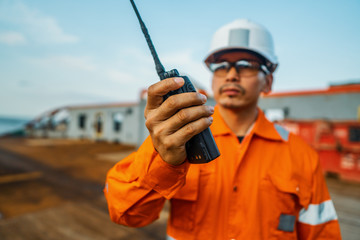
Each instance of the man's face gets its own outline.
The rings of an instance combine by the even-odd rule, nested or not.
[[[262,71],[247,69],[241,69],[238,73],[234,67],[231,67],[229,71],[225,74],[218,74],[214,71],[212,83],[212,88],[216,102],[222,107],[227,108],[236,109],[252,107],[257,107],[257,102],[261,92],[267,93],[271,90],[272,80],[272,74],[265,75]],[[222,62],[226,61],[232,63],[242,60],[256,61],[261,63],[261,59],[254,55],[246,52],[228,52],[218,57],[218,62]]]

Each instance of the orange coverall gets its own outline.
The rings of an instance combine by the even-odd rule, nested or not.
[[[171,211],[166,233],[172,238],[180,240],[203,239],[341,239],[339,226],[335,210],[327,189],[316,152],[297,136],[268,121],[260,109],[256,122],[240,144],[237,138],[226,125],[216,106],[211,130],[222,155],[208,164],[190,164],[186,162],[179,166],[170,165],[163,161],[154,149],[149,136],[135,154],[130,155],[115,165],[108,173],[105,191],[111,219],[117,223],[134,227],[140,227],[149,224],[157,219],[166,199],[171,201]]]

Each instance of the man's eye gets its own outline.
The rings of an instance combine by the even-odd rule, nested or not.
[[[239,60],[236,64],[237,69],[245,69],[258,70],[259,68],[259,64],[257,62],[253,62],[242,60],[240,62]]]
[[[236,66],[237,70],[240,70],[253,69],[251,65],[238,65]]]
[[[221,62],[223,63],[212,63],[210,66],[211,71],[215,72],[215,71],[227,69],[229,65],[229,63],[225,62]]]
[[[220,65],[222,66],[217,66],[217,69],[216,67],[215,71],[225,69],[228,67],[224,65]]]

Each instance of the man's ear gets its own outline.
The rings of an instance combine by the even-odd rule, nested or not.
[[[211,79],[211,88],[214,93],[214,76],[212,76]]]
[[[270,72],[270,74],[265,75],[265,81],[266,81],[264,86],[262,90],[262,92],[266,94],[270,92],[272,88],[273,80],[273,76]]]

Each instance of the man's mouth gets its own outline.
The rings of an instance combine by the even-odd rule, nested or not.
[[[229,85],[225,85],[220,88],[219,91],[220,94],[225,94],[229,96],[242,95],[246,94],[245,93],[245,89],[243,89],[240,85],[236,85],[233,84]]]

